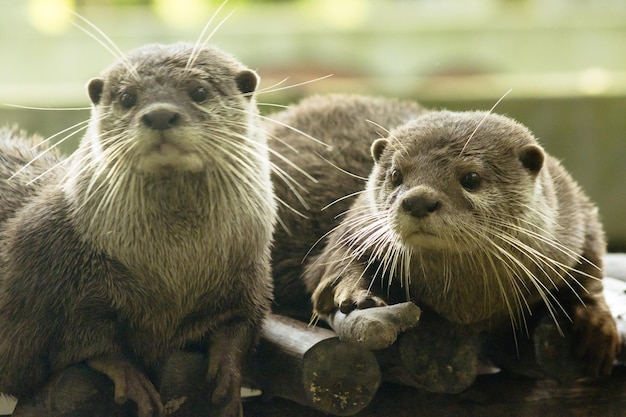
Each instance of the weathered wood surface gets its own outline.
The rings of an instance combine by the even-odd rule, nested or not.
[[[481,351],[481,342],[477,335],[460,333],[455,325],[424,314],[417,327],[408,330],[399,336],[397,342],[385,349],[375,352],[385,380],[427,390],[431,392],[452,393],[461,392],[470,386],[482,370],[482,365],[479,359]]]
[[[615,367],[612,377],[599,381],[585,382],[564,386],[552,381],[540,381],[525,377],[508,374],[485,375],[479,376],[472,387],[460,394],[436,394],[406,386],[384,383],[379,390],[369,406],[354,416],[359,417],[508,417],[626,417],[626,367]],[[274,398],[269,401],[258,399],[244,403],[244,413],[246,417],[328,417],[326,413],[280,398]],[[37,413],[21,415],[31,417],[42,416]]]
[[[352,344],[342,343],[334,332],[318,327],[313,327],[292,319],[271,314],[262,328],[262,338],[253,362],[250,376],[259,386],[267,397],[279,396],[336,415],[352,415],[368,405],[378,389],[381,379],[381,374],[375,357],[372,352]]]
[[[387,383],[383,384],[369,406],[354,416],[359,417],[556,417],[626,417],[626,367],[615,367],[612,377],[599,381],[578,383],[566,386],[552,381],[543,381],[517,375],[503,373],[492,375],[481,375],[469,389],[459,394],[436,394],[406,386]],[[327,414],[281,399],[276,398],[268,402],[259,400],[243,404],[246,417],[326,417]]]

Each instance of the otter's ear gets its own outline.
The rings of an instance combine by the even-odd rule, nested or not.
[[[536,145],[528,145],[523,147],[519,153],[519,158],[523,166],[531,172],[531,173],[536,174],[540,171],[543,165],[545,158],[545,154],[542,148]]]
[[[94,78],[89,81],[87,86],[88,94],[92,103],[95,105],[99,104],[100,100],[101,100],[104,86],[104,80],[100,78]]]
[[[251,93],[255,91],[258,85],[260,79],[258,75],[254,71],[250,70],[243,70],[236,76],[235,80],[238,88],[242,94],[246,95]]]
[[[378,139],[373,142],[373,143],[370,150],[371,151],[371,155],[375,163],[376,162],[377,163],[388,144],[388,141],[385,139]]]

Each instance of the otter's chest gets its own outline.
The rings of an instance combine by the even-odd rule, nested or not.
[[[499,259],[491,259],[485,256],[476,256],[467,260],[449,258],[445,261],[431,262],[422,257],[420,265],[411,265],[411,293],[414,298],[450,320],[459,323],[476,323],[488,320],[508,319],[517,322],[530,309],[542,299],[538,289],[545,293],[554,290],[554,283],[558,281],[558,276],[550,276],[533,264],[525,265],[520,261],[507,263]]]
[[[251,216],[240,213],[235,217],[237,221],[226,218],[210,218],[192,225],[170,225],[164,228],[153,228],[144,231],[124,253],[118,252],[116,256],[133,274],[139,284],[155,297],[166,294],[169,299],[193,305],[197,299],[204,299],[208,296],[225,297],[238,286],[238,282],[249,278],[242,276],[237,270],[263,253],[269,245],[270,234],[261,225],[253,223]]]
[[[126,333],[138,352],[162,351],[179,346],[188,341],[196,341],[223,322],[231,311],[241,311],[248,298],[242,296],[242,289],[266,278],[252,272],[250,265],[267,263],[273,223],[272,218],[272,200],[264,194],[251,199],[249,204],[233,204],[233,196],[220,194],[219,190],[202,191],[181,180],[177,192],[175,187],[157,187],[149,194],[144,190],[131,198],[126,194],[110,204],[113,211],[104,215],[95,215],[97,206],[87,206],[75,223],[78,232],[96,250],[122,265],[128,276],[111,278],[112,307],[131,331]]]
[[[252,285],[253,281],[262,278],[250,276],[245,266],[256,253],[243,241],[233,236],[228,239],[216,239],[215,233],[205,229],[199,229],[192,232],[188,230],[182,233],[171,230],[169,234],[149,233],[149,239],[142,240],[120,260],[131,274],[132,284],[120,289],[120,302],[115,307],[132,330],[128,335],[128,343],[147,360],[157,360],[162,352],[182,348],[188,343],[203,341],[206,336],[232,317],[234,313],[244,310],[242,295],[244,284]]]

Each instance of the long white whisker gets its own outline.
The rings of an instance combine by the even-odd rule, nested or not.
[[[3,107],[4,106],[15,108],[28,110],[49,111],[79,111],[88,110],[92,107],[38,107],[21,105],[8,103],[2,103]]]
[[[98,43],[114,57],[122,62],[125,67],[135,78],[139,77],[134,67],[130,65],[124,54],[117,45],[113,42],[111,38],[93,23],[81,15],[70,9],[68,9],[72,14],[86,24],[97,33],[95,34],[78,24],[73,22],[73,25],[82,31]],[[100,34],[100,37],[96,36]]]
[[[288,109],[289,107],[288,105],[284,105],[275,103],[259,102],[257,100],[257,105],[260,106],[269,107],[273,107],[281,109]]]
[[[229,18],[233,15],[236,10],[237,9],[233,9],[228,15],[221,20],[211,32],[203,43],[206,46],[217,32]],[[223,3],[226,4],[227,0]]]
[[[314,183],[318,183],[318,180],[307,172],[302,168],[294,163],[286,157],[281,154],[277,151],[273,149],[268,147],[268,151],[273,155],[289,165],[302,175],[312,182]],[[301,186],[299,187],[303,189],[307,189],[305,187]]]
[[[324,146],[328,149],[331,149],[330,145],[329,145],[314,137],[306,133],[301,130],[282,122],[267,116],[263,116],[259,116],[263,119],[284,127],[305,137],[319,144]]]
[[[512,90],[513,89],[510,89],[498,100],[479,122],[473,132],[472,132],[462,148],[460,153],[459,155],[463,154],[467,146],[485,120],[493,111],[499,104]]]
[[[350,232],[349,226],[351,225],[347,222],[346,223],[336,226],[327,232],[322,235],[311,247],[304,256],[302,262],[309,256],[312,251],[321,241],[325,239],[330,235],[335,232],[339,229],[343,227],[347,227],[348,229],[349,230],[344,233],[345,234]],[[337,244],[336,244],[332,247],[336,247],[339,245]],[[340,237],[338,240],[342,239]]]
[[[53,146],[46,148],[22,167],[9,177],[9,181],[13,179],[34,163],[45,155],[50,152],[56,147],[66,140],[70,138],[88,127],[87,122],[81,122],[64,130],[46,139],[41,143],[46,142],[55,137],[66,132],[67,131],[73,129],[77,126],[84,124],[84,126],[77,130],[67,135],[59,141]],[[36,180],[40,179],[38,177]]]
[[[512,262],[525,276],[529,278],[530,282],[533,286],[543,301],[560,331],[561,330],[556,317],[556,309],[552,301],[556,302],[557,306],[562,310],[565,315],[569,317],[567,312],[558,301],[555,296],[543,282],[537,279],[533,273],[525,264],[499,245],[494,243],[491,244],[500,254]]]
[[[321,159],[330,165],[334,168],[345,174],[357,179],[365,181],[367,180],[367,177],[363,177],[352,173],[340,167],[317,152],[314,153]]]
[[[333,74],[329,74],[310,80],[304,81],[299,83],[293,84],[278,88],[273,88],[269,87],[255,91],[257,95],[263,94],[272,93],[298,87],[320,81],[324,80],[333,76]],[[279,82],[282,83],[283,81]]]
[[[203,39],[204,39],[206,33],[214,20],[228,1],[229,0],[224,0],[221,4],[216,10],[204,26],[191,52],[184,70],[187,71],[192,67],[196,59],[199,52],[200,48],[204,43]]]
[[[49,148],[52,149],[62,143],[67,139],[84,130],[88,127],[90,120],[86,120],[77,123],[54,134],[41,141],[41,142],[32,147],[31,146],[31,150],[35,149],[49,142],[55,138],[67,132],[82,126],[78,129],[65,137]]]
[[[368,191],[366,190],[362,190],[355,192],[336,199],[330,203],[325,206],[321,208],[321,212],[326,210],[332,206],[340,202],[355,196],[357,196],[366,192]]]

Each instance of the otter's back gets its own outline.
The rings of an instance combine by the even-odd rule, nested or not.
[[[40,139],[26,134],[22,131],[11,129],[0,129],[0,223],[2,223],[27,201],[40,187],[38,179],[60,162],[60,157],[56,151],[48,148],[41,143]]]

